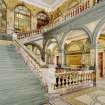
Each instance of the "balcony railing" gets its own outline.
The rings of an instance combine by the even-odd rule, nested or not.
[[[67,92],[71,92],[82,89],[83,88],[92,87],[93,85],[93,83],[96,78],[96,76],[95,71],[91,70],[84,70],[74,71],[78,69],[76,69],[73,71],[68,70],[68,71],[64,69],[64,70],[61,71],[57,69],[57,71],[53,65],[48,67],[45,63],[41,61],[31,52],[18,40],[14,40],[14,42],[18,50],[22,55],[26,64],[28,64],[32,71],[35,72],[39,73],[40,76],[43,84],[45,86],[48,88],[48,92],[51,93],[58,93],[62,94]],[[58,72],[59,71],[61,72]]]
[[[101,2],[105,0],[88,0],[80,4],[74,8],[69,11],[68,11],[61,16],[56,19],[55,20],[53,23],[48,25],[43,28],[43,31],[46,31],[55,27],[60,24],[61,24],[70,19],[81,14],[81,13],[85,11],[91,7],[95,6],[95,5],[100,3]]]
[[[17,39],[22,39],[27,37],[31,37],[39,34],[43,32],[42,31],[32,30],[32,31],[20,33],[17,33]]]
[[[83,71],[71,71],[67,72],[55,73],[55,83],[48,87],[51,87],[51,89],[49,89],[51,93],[58,93],[62,94],[67,92],[71,92],[79,90],[85,88],[93,87],[93,82],[95,78],[95,72],[92,70],[83,70],[85,71],[81,70]]]
[[[55,21],[51,24],[49,24],[41,29],[40,31],[35,30],[29,31],[31,32],[18,33],[17,37],[18,39],[22,39],[28,37],[34,36],[34,35],[42,33],[47,31],[48,30],[49,30],[63,23],[68,20],[73,18],[74,17],[78,16],[79,15],[83,12],[96,5],[100,3],[101,2],[105,1],[105,0],[88,0],[84,2],[83,2],[77,6],[75,8],[71,9],[65,13],[61,16],[55,19]]]

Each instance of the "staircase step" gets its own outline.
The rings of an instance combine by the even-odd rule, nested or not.
[[[25,63],[20,54],[16,52],[15,46],[11,45],[0,45],[0,105],[43,105],[48,100],[46,94],[46,93],[42,86],[38,76],[37,75],[32,73],[32,72],[29,68]]]

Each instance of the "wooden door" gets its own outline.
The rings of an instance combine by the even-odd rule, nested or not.
[[[99,72],[100,74],[99,73],[100,77],[103,77],[103,53],[101,51],[98,55],[98,64]]]
[[[56,56],[56,64],[59,65],[59,56]]]

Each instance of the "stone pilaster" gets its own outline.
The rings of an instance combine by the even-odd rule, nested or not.
[[[90,65],[90,69],[93,70],[93,86],[96,86],[96,78],[97,70],[96,72],[97,68],[97,57],[96,48],[92,48],[90,51],[90,61],[91,59]]]

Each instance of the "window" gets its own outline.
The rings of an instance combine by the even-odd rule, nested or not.
[[[16,6],[15,11],[15,32],[25,32],[30,31],[31,27],[31,14],[30,10],[26,7],[22,5],[18,5],[20,6]]]
[[[7,18],[6,20],[7,17],[6,15],[7,11],[7,8],[5,2],[2,0],[0,0],[0,33],[6,33],[7,22]]]

